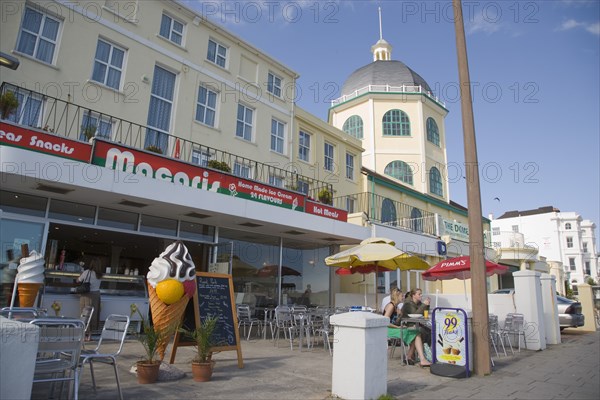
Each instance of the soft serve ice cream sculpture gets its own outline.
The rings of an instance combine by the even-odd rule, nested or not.
[[[150,304],[154,327],[158,331],[164,332],[180,323],[189,300],[194,295],[196,288],[196,275],[195,266],[186,246],[180,241],[176,241],[167,247],[159,257],[154,259],[147,274],[148,286],[150,297]],[[168,340],[157,349],[161,360],[163,360]]]
[[[31,251],[28,257],[23,257],[20,261],[18,268],[17,283],[18,281],[19,303],[20,307],[34,307],[36,297],[40,288],[44,282],[44,260],[43,255],[39,254],[35,251]]]

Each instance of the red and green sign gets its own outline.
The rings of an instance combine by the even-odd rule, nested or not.
[[[324,204],[310,201],[306,201],[306,212],[312,214],[334,219],[345,222],[347,222],[347,211],[338,209]]]
[[[0,122],[0,144],[24,149],[88,163],[90,160],[92,146],[88,144],[58,136],[21,127],[16,125]]]
[[[112,143],[98,140],[95,145],[92,161],[93,164],[116,170],[122,172],[131,173],[190,187],[200,190],[204,190],[273,205],[297,211],[304,211],[305,203],[305,198],[300,194],[258,183],[231,175],[170,159],[155,154],[138,151]]]

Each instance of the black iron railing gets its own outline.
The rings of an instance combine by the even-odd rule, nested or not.
[[[318,198],[318,193],[324,189],[333,194],[333,185],[295,172],[293,168],[283,169],[234,154],[164,133],[158,133],[160,140],[156,140],[157,131],[152,128],[106,114],[101,111],[73,103],[4,82],[0,88],[0,96],[7,92],[12,92],[19,102],[17,108],[3,110],[0,103],[0,117],[18,124],[32,127],[74,140],[87,141],[94,137],[101,137],[110,141],[139,149],[149,150],[172,158],[206,167],[222,169],[235,175],[285,189],[301,192],[312,198]],[[214,163],[220,161],[220,165]]]
[[[368,217],[372,221],[399,228],[421,233],[437,236],[436,221],[436,214],[429,211],[424,210],[387,198],[383,196],[366,192],[350,195],[337,197],[333,199],[333,206],[340,209],[346,210],[350,213],[364,212]]]

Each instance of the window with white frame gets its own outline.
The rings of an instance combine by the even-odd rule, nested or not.
[[[217,65],[223,68],[226,68],[227,62],[227,48],[219,43],[209,38],[207,56],[207,60],[208,60]]]
[[[303,161],[308,162],[310,161],[310,149],[311,135],[303,131],[299,131],[299,143],[298,158]]]
[[[355,156],[349,153],[346,153],[346,178],[352,180],[354,180],[354,166]]]
[[[236,131],[236,136],[243,139],[248,141],[252,141],[253,120],[253,116],[254,110],[242,104],[238,104],[237,118]]]
[[[328,171],[334,171],[334,147],[332,144],[325,142],[324,147],[324,169]]]
[[[573,248],[573,237],[566,237],[566,242],[567,248]]]
[[[100,137],[108,139],[111,139],[112,135],[112,122],[110,117],[94,112],[88,110],[84,114],[82,121],[81,130],[79,139],[84,141],[88,140],[92,137]]]
[[[42,97],[34,93],[18,90],[20,91],[13,91],[18,102],[18,106],[16,110],[8,115],[7,120],[23,125],[34,127],[37,127],[41,125],[43,105]]]
[[[119,91],[121,85],[121,80],[125,55],[125,50],[110,43],[102,39],[98,39],[92,74],[92,80],[98,82]]]
[[[500,235],[500,228],[498,227],[493,227],[492,230],[492,235],[495,236]]]
[[[284,186],[284,180],[281,176],[273,175],[269,175],[269,183],[270,185],[283,188]]]
[[[168,149],[168,135],[174,99],[174,95],[176,76],[175,74],[159,66],[155,66],[153,75],[151,93],[147,123],[148,127],[144,144],[144,147],[154,146],[162,150],[162,154],[166,154]]]
[[[518,225],[512,225],[512,232],[516,232],[517,233],[519,232],[519,228]]]
[[[569,268],[571,271],[575,271],[576,269],[576,267],[575,258],[571,257],[567,260],[569,260]]]
[[[268,73],[267,91],[272,94],[278,97],[281,97],[282,91],[282,78],[275,74],[271,72]]]
[[[215,122],[217,99],[217,93],[204,86],[200,86],[198,90],[198,97],[197,102],[196,115],[195,119],[199,122],[209,126],[214,127],[215,126]]]
[[[583,253],[588,252],[588,244],[587,242],[583,242],[582,245],[582,251],[585,252]]]
[[[54,63],[55,54],[60,26],[60,21],[39,9],[35,10],[28,6],[25,9],[16,50],[21,53],[26,54],[46,63],[50,64]]]
[[[590,261],[589,263],[589,261],[585,261],[585,271],[584,271],[586,275],[591,275]]]
[[[271,125],[271,150],[284,155],[284,129],[285,125],[282,122],[272,118]]]
[[[346,209],[348,213],[354,213],[355,211],[355,206],[356,200],[355,198],[350,196],[346,196]]]
[[[252,174],[251,175],[252,170],[250,166],[244,163],[237,161],[234,162],[233,174],[240,177],[245,178],[250,178]]]
[[[192,150],[192,163],[205,167],[209,166],[208,165],[208,162],[212,159],[212,155],[211,154],[208,150],[204,150],[197,148]]]
[[[297,188],[296,190],[301,193],[308,194],[309,190],[309,183],[299,179],[297,181]]]
[[[565,223],[565,230],[571,230],[572,226],[571,223]]]
[[[182,46],[184,25],[185,24],[168,15],[164,14],[162,16],[160,28],[159,35],[169,40],[178,45]]]
[[[439,196],[443,196],[443,186],[441,177],[441,173],[439,171],[436,167],[432,167],[430,170],[429,181],[430,188],[430,192]]]

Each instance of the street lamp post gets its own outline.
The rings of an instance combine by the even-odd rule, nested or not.
[[[457,53],[461,99],[461,108],[463,129],[466,175],[469,236],[469,248],[471,263],[472,327],[474,350],[474,372],[479,376],[489,375],[491,372],[489,342],[487,331],[489,320],[485,267],[481,201],[476,142],[468,61],[461,0],[453,0]]]
[[[0,52],[0,66],[9,68],[13,70],[17,69],[20,63],[18,59],[15,57],[10,55],[3,52]]]

